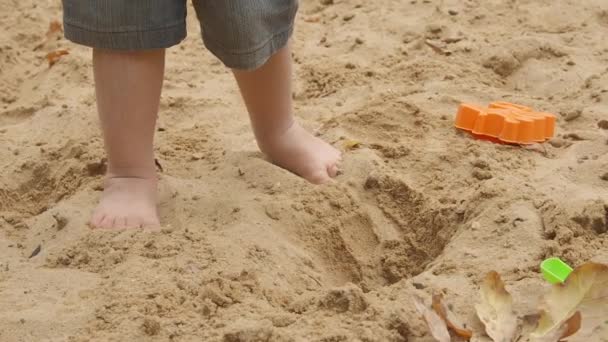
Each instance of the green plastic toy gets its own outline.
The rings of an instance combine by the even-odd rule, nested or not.
[[[544,260],[541,264],[541,270],[544,277],[549,283],[554,284],[564,283],[570,274],[573,270],[570,266],[558,258],[554,257]]]

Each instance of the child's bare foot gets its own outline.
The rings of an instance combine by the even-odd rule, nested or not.
[[[154,229],[160,227],[157,211],[156,195],[157,187],[157,181],[153,178],[108,178],[105,182],[103,195],[99,204],[95,210],[90,223],[93,228],[114,229],[139,228],[147,228]]]
[[[260,138],[258,142],[262,151],[277,165],[286,169],[302,177],[312,183],[317,184],[321,184],[329,181],[338,174],[338,163],[341,158],[341,153],[330,145],[322,140],[312,135],[295,122],[292,126],[280,135],[276,136],[267,135]]]

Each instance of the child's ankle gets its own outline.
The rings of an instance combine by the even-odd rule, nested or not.
[[[279,145],[283,143],[285,135],[293,129],[298,124],[294,121],[289,122],[291,123],[285,125],[282,127],[276,127],[273,129],[259,130],[255,132],[256,140],[258,146],[263,153],[267,153],[275,149]]]
[[[106,175],[106,179],[123,178],[136,178],[143,179],[156,180],[157,178],[156,171],[154,167],[137,167],[119,168],[109,166]]]

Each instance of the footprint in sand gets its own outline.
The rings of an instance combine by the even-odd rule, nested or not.
[[[27,120],[32,117],[35,112],[35,108],[31,107],[18,107],[18,108],[7,110],[0,113],[0,127],[14,125],[18,124]]]

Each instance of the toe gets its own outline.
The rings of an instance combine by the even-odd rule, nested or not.
[[[138,217],[135,216],[131,216],[126,219],[126,228],[141,228],[143,224],[143,220]]]
[[[114,221],[114,223],[113,228],[118,229],[124,229],[129,228],[128,224],[127,219],[126,217],[117,217]]]
[[[104,220],[105,216],[106,215],[100,212],[95,212],[92,217],[89,223],[89,226],[92,228],[100,228],[101,226],[101,222]]]
[[[326,183],[330,181],[331,181],[331,177],[329,175],[327,169],[320,169],[320,170],[312,172],[312,173],[304,177],[306,179],[310,182],[318,185]]]
[[[337,164],[331,164],[327,169],[328,174],[331,178],[335,178],[338,174],[339,169]]]
[[[115,218],[112,216],[106,215],[101,221],[98,227],[98,228],[105,229],[110,229],[114,228],[114,226]]]

